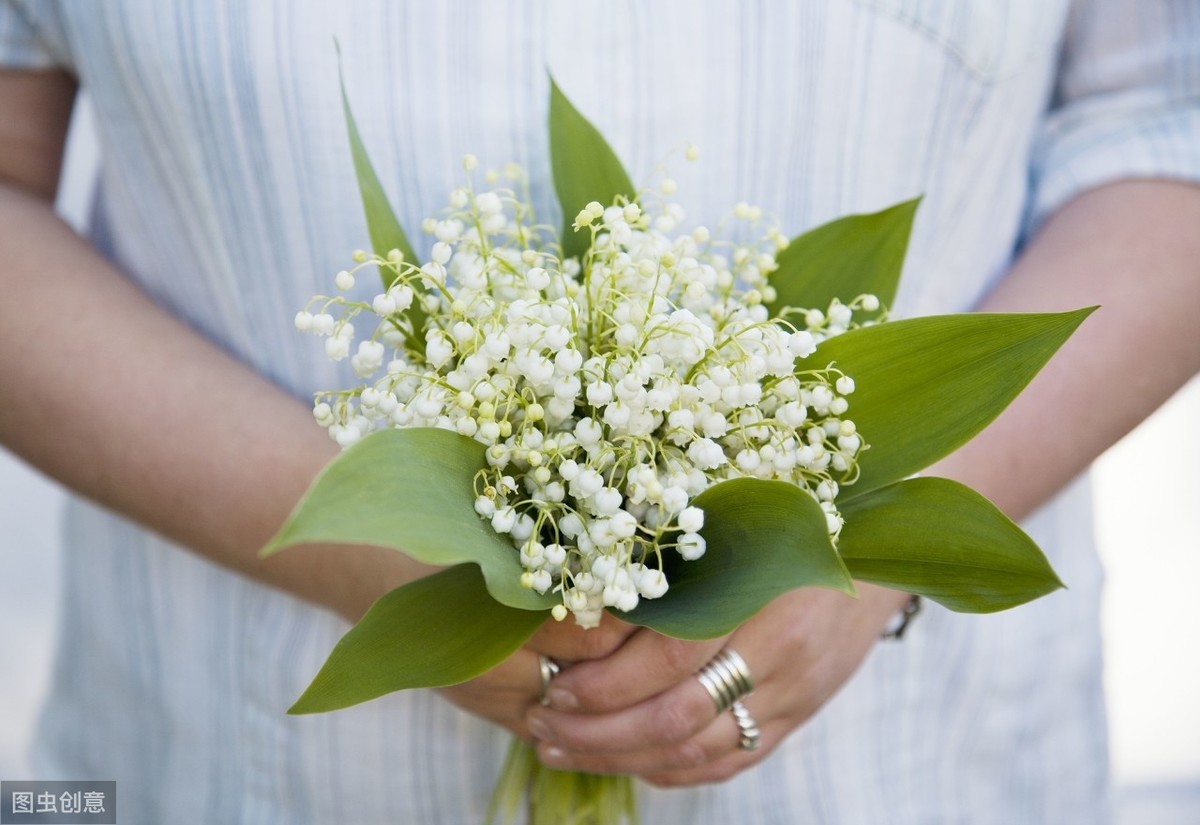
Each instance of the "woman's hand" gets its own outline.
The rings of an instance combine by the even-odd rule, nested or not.
[[[858,600],[834,591],[812,588],[797,590],[776,599],[728,638],[686,643],[640,628],[608,657],[574,666],[553,680],[549,707],[530,706],[525,727],[540,742],[539,753],[545,764],[555,768],[600,773],[632,773],[660,786],[685,786],[725,780],[762,760],[791,732],[810,718],[846,681],[857,668],[888,621],[908,601],[908,594],[860,583]],[[739,749],[739,731],[731,713],[716,714],[713,701],[694,675],[724,646],[740,653],[756,681],[755,691],[742,701],[761,730],[761,746],[751,753]]]
[[[612,655],[639,628],[619,621],[606,611],[599,627],[587,630],[580,628],[570,618],[562,622],[547,621],[524,647],[493,669],[471,681],[441,689],[442,695],[464,710],[501,726],[528,741],[535,739],[526,725],[526,716],[531,707],[540,706],[542,687],[539,654],[567,664],[603,659]]]

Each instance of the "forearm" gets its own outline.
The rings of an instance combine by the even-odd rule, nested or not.
[[[428,571],[395,551],[370,548],[298,548],[261,562],[256,554],[336,448],[314,423],[307,408],[153,304],[55,216],[45,201],[0,185],[0,282],[3,286],[0,320],[7,344],[0,352],[0,385],[6,388],[0,440],[26,460],[80,493],[221,564],[351,616],[360,615],[373,598]]]
[[[1200,187],[1162,181],[1126,181],[1091,191],[1065,206],[1045,226],[979,310],[983,311],[1054,311],[1101,304],[1015,402],[975,440],[930,469],[929,474],[957,478],[984,493],[1013,518],[1023,518],[1046,501],[1151,412],[1200,369],[1200,335],[1196,320],[1200,295]]]

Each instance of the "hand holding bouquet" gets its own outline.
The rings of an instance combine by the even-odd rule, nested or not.
[[[345,292],[366,267],[379,267],[383,286],[371,302],[321,296],[296,316],[297,327],[321,336],[330,357],[350,360],[361,385],[319,394],[313,414],[346,450],[318,479],[266,552],[313,540],[383,545],[448,569],[385,595],[340,643],[292,712],[326,712],[403,688],[445,686],[477,677],[521,647],[548,617],[593,628],[607,609],[625,621],[682,639],[705,639],[728,634],[783,592],[814,584],[854,593],[853,578],[921,594],[958,610],[981,612],[1009,608],[1060,586],[1037,546],[983,498],[948,479],[908,478],[973,436],[1017,394],[1088,312],[1009,316],[965,315],[882,323],[895,292],[916,202],[837,221],[789,241],[746,203],[733,211],[758,237],[736,244],[701,226],[682,232],[682,208],[634,186],[602,137],[552,84],[550,107],[551,162],[565,223],[560,233],[540,222],[529,204],[522,170],[506,168],[508,186],[477,192],[473,178],[450,194],[449,210],[423,227],[436,238],[429,261],[420,263],[388,206],[347,106],[346,115],[375,254],[360,253],[335,282]],[[603,823],[633,808],[628,784],[547,773],[518,745],[496,797],[507,809],[529,787],[537,821],[555,822],[588,808]]]

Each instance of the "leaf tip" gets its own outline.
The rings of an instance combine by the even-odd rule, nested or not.
[[[331,696],[328,674],[329,662],[327,661],[305,690],[285,712],[289,715],[297,716],[331,712],[347,708],[366,701],[379,695],[348,698],[344,695],[339,696],[336,685],[337,672],[333,673],[335,685]]]
[[[286,713],[293,716],[309,715],[321,712],[328,709],[313,706],[313,702],[308,697],[309,691],[306,690],[287,710]]]
[[[259,549],[256,555],[259,560],[267,559],[290,546],[284,537],[284,530],[282,529],[263,546]]]

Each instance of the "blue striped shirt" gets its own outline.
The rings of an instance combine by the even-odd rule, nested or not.
[[[442,207],[467,151],[496,167],[512,159],[530,168],[535,205],[554,215],[545,137],[546,67],[610,140],[636,179],[645,180],[668,149],[686,140],[702,146],[702,163],[672,166],[690,220],[713,225],[738,200],[752,200],[777,216],[788,235],[848,212],[872,211],[924,192],[897,310],[907,316],[968,309],[1003,275],[1023,236],[1083,189],[1133,175],[1200,180],[1200,6],[1193,0],[1008,0],[863,0],[552,3],[548,0],[318,3],[281,0],[67,2],[0,0],[0,66],[68,68],[94,100],[102,158],[91,240],[155,300],[299,397],[339,382],[321,349],[294,332],[290,317],[366,239],[340,110],[333,38],[342,43],[347,81],[366,141],[407,227]],[[480,821],[508,736],[426,692],[401,693],[336,714],[293,718],[284,714],[346,627],[336,616],[227,572],[85,501],[67,510],[61,647],[34,754],[39,777],[117,779],[123,821],[143,823],[471,823]],[[1105,729],[1098,634],[1101,573],[1091,542],[1086,485],[1081,482],[1026,524],[1072,588],[1005,614],[969,618],[930,606],[901,644],[878,645],[840,694],[761,765],[720,786],[642,793],[643,820],[650,823],[1102,823],[1108,819]]]

